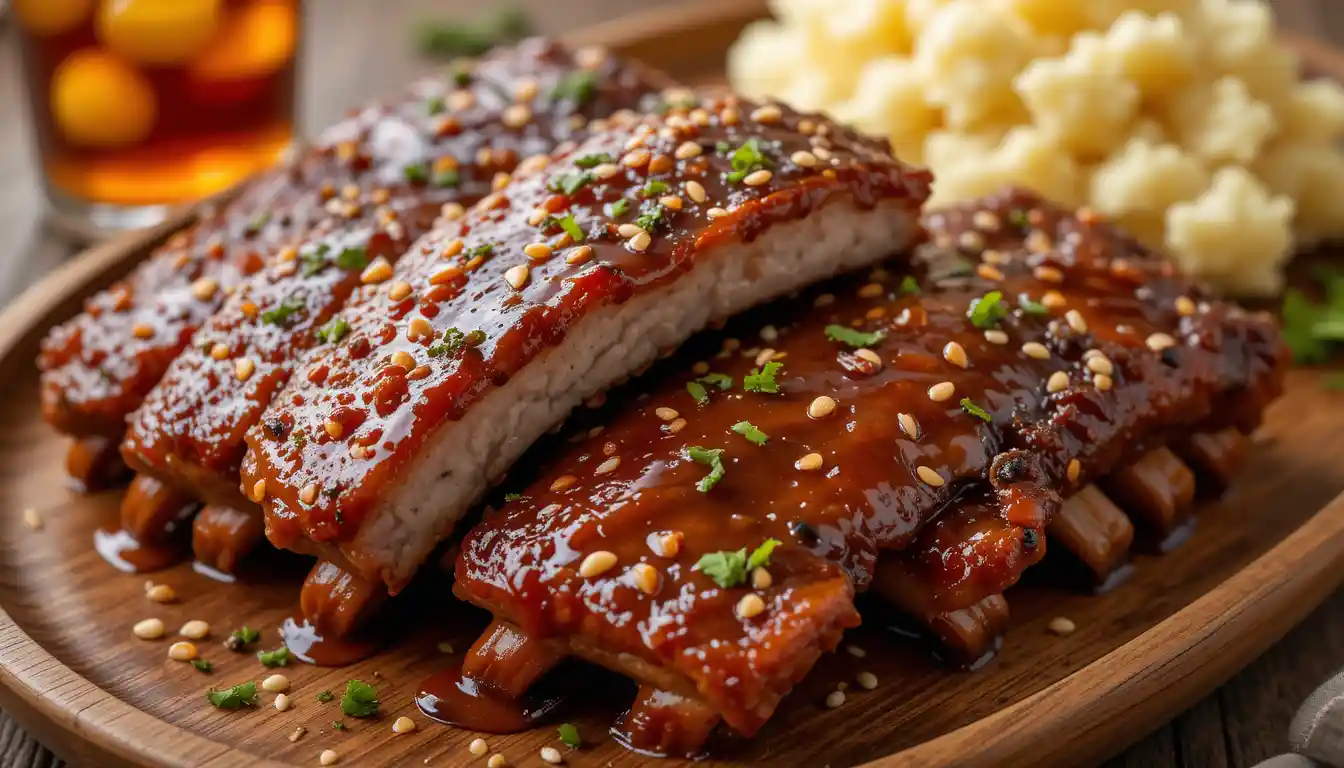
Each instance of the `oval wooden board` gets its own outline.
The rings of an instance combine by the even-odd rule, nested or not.
[[[1312,371],[1294,371],[1285,398],[1270,410],[1238,488],[1200,511],[1195,537],[1165,558],[1138,556],[1133,578],[1106,596],[1082,595],[1050,583],[1025,583],[1009,593],[1014,622],[1000,657],[975,674],[949,671],[891,632],[879,607],[848,641],[869,651],[865,659],[843,653],[824,660],[755,740],[725,739],[712,750],[716,759],[740,763],[804,765],[1022,765],[1091,763],[1125,746],[1211,690],[1285,633],[1344,579],[1344,470],[1344,410]],[[262,647],[278,646],[275,626],[292,609],[303,564],[295,562],[249,584],[219,585],[182,565],[152,577],[177,588],[179,603],[161,606],[144,599],[142,578],[115,573],[90,547],[94,529],[116,520],[117,492],[85,496],[66,490],[61,461],[67,444],[39,420],[32,358],[47,327],[77,310],[81,299],[122,272],[179,221],[95,248],[48,277],[0,314],[0,448],[0,612],[0,704],[64,758],[95,765],[147,764],[169,766],[314,765],[322,749],[336,749],[345,764],[475,764],[465,747],[477,734],[429,724],[413,710],[412,696],[424,675],[453,663],[485,623],[484,614],[454,602],[443,583],[420,586],[427,609],[390,651],[340,671],[292,665],[294,708],[281,714],[266,693],[257,711],[222,712],[204,702],[203,690],[266,676],[251,654],[231,655],[218,641],[243,623],[265,629]],[[723,52],[744,23],[765,13],[761,0],[713,0],[611,23],[573,36],[577,42],[602,42],[693,82],[722,79]],[[570,765],[670,765],[624,751],[605,732],[634,691],[626,681],[594,671],[563,716],[579,726],[586,746],[565,756]],[[215,634],[199,645],[216,670],[208,676],[165,657],[168,641],[136,641],[129,627],[145,616],[160,616],[171,629],[195,617],[209,621]],[[339,692],[351,677],[375,683],[384,713],[373,721],[346,719],[349,731],[335,732],[338,705],[314,699],[324,688]],[[514,765],[541,765],[539,747],[559,744],[551,727],[488,741]],[[833,711],[820,705],[825,693],[867,669],[882,683],[871,693],[851,688],[848,703]],[[1297,47],[1313,70],[1344,79],[1344,65],[1334,52],[1308,42]],[[1050,617],[1073,618],[1079,631],[1062,639],[1044,631]],[[406,713],[418,721],[419,731],[394,737],[390,721]],[[30,531],[20,512],[37,509],[45,525]],[[287,738],[300,724],[309,732],[295,743]],[[454,655],[437,650],[443,641],[458,649]]]

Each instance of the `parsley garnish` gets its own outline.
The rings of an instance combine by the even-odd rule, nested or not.
[[[461,181],[460,171],[456,168],[441,169],[434,173],[432,181],[435,186],[441,188],[455,188],[459,186]]]
[[[783,363],[773,362],[768,362],[761,369],[753,368],[748,375],[744,377],[743,386],[746,391],[774,394],[781,392],[775,375],[783,368]]]
[[[608,214],[614,218],[622,216],[628,212],[629,206],[629,201],[625,199],[620,199],[608,205]]]
[[[641,190],[640,194],[645,197],[653,197],[665,193],[668,189],[667,183],[657,180],[649,180]]]
[[[712,372],[698,378],[697,381],[717,387],[719,390],[724,391],[731,389],[733,382],[732,376],[722,373]]]
[[[578,749],[581,745],[581,740],[577,727],[569,723],[564,723],[557,728],[559,739],[568,747]]]
[[[211,672],[213,668],[212,662],[205,659],[197,658],[191,660],[192,666],[198,670],[207,673]]]
[[[269,668],[284,666],[288,666],[290,659],[290,653],[286,646],[282,646],[274,651],[259,651],[256,656],[262,665]]]
[[[323,269],[327,265],[326,256],[329,251],[329,246],[323,243],[310,250],[305,252],[300,255],[300,260],[302,264],[302,268],[301,272],[304,277],[310,277]]]
[[[331,701],[335,698],[330,690],[323,690],[316,695],[316,700],[320,703],[327,703]]]
[[[688,392],[697,402],[702,403],[708,402],[708,393],[705,387],[696,381],[687,382],[686,388]]]
[[[338,316],[333,318],[316,331],[315,335],[321,341],[325,343],[338,343],[348,332],[350,327],[347,321]]]
[[[348,728],[343,721],[332,721],[332,726],[334,730],[340,731],[344,731],[348,730]]]
[[[555,221],[570,237],[575,243],[582,243],[585,239],[585,235],[572,214],[566,214],[565,216]]]
[[[974,301],[968,312],[969,317],[975,327],[982,329],[994,328],[1008,313],[1000,291],[992,291]]]
[[[510,493],[506,493],[504,496],[504,502],[512,502],[521,500],[525,498],[523,494],[514,492]]]
[[[711,467],[710,473],[697,482],[696,487],[701,492],[709,492],[724,476],[726,471],[722,462],[723,449],[708,449],[698,446],[691,446],[687,448],[687,456],[695,462],[705,464]]]
[[[969,398],[962,398],[960,401],[961,408],[969,415],[980,418],[987,423],[992,421],[990,414],[982,408],[977,405]]]
[[[862,332],[848,327],[836,324],[826,325],[824,331],[830,340],[842,343],[854,348],[870,347],[879,343],[885,338],[885,332],[880,330],[869,333]]]
[[[913,276],[907,275],[902,279],[900,286],[900,291],[904,294],[917,295],[922,292],[918,283]]]
[[[577,70],[565,76],[551,92],[550,97],[553,101],[567,99],[577,104],[583,104],[591,98],[595,91],[597,83],[597,77],[595,73],[585,70]]]
[[[548,184],[548,189],[553,192],[561,192],[570,197],[585,186],[593,182],[595,177],[590,173],[585,171],[578,173],[563,173],[552,179]]]
[[[635,219],[634,224],[642,229],[649,232],[653,232],[662,218],[662,206],[656,206],[651,209],[647,210]]]
[[[1025,228],[1028,224],[1028,218],[1025,212],[1021,210],[1013,210],[1009,212],[1007,217],[1010,223],[1019,228]]]
[[[761,152],[759,138],[750,138],[732,154],[730,160],[733,171],[727,174],[726,178],[729,183],[738,183],[750,173],[756,170],[770,167],[774,164]]]
[[[270,214],[267,212],[262,212],[253,217],[246,226],[245,234],[252,235],[258,234],[270,220]]]
[[[523,10],[516,8],[504,8],[492,16],[471,24],[426,21],[419,24],[415,30],[417,46],[422,54],[447,58],[480,55],[497,45],[519,39],[529,34],[532,25],[529,18]]]
[[[591,169],[599,165],[606,163],[614,163],[615,159],[610,154],[604,153],[592,154],[582,156],[575,159],[574,164],[581,169]]]
[[[238,651],[247,645],[257,641],[261,637],[258,631],[247,626],[244,626],[234,631],[225,643],[226,647],[232,650]],[[293,434],[296,436],[303,434],[297,431]]]
[[[1314,303],[1302,292],[1291,288],[1284,291],[1282,309],[1282,336],[1292,352],[1294,364],[1305,365],[1325,362],[1329,358],[1331,347],[1332,335],[1317,332],[1330,330],[1325,322],[1329,311],[1328,307]]]
[[[403,167],[403,175],[406,181],[413,184],[422,184],[427,182],[429,178],[429,173],[426,165],[422,163],[412,163]]]
[[[493,245],[488,243],[466,249],[463,255],[467,257],[467,262],[478,257],[485,258],[491,256],[493,252]]]
[[[731,431],[743,436],[749,441],[759,446],[763,445],[768,441],[768,436],[760,429],[748,421],[741,421],[731,426]]]
[[[335,264],[339,267],[346,270],[362,270],[368,266],[367,252],[365,248],[356,246],[349,246],[342,249],[335,259]]]
[[[278,306],[261,314],[260,317],[263,323],[285,327],[289,324],[293,315],[307,307],[304,303],[295,299],[286,299]]]
[[[379,708],[379,702],[375,689],[370,685],[358,680],[350,680],[340,702],[342,712],[348,716],[364,718],[376,715]]]
[[[454,354],[463,344],[465,340],[465,335],[455,327],[451,327],[444,331],[442,343],[431,346],[428,351],[429,356],[434,357],[438,357]]]
[[[466,67],[460,67],[455,70],[451,76],[455,85],[459,87],[466,87],[471,82],[471,73]]]
[[[1033,315],[1044,315],[1049,313],[1049,309],[1043,304],[1033,301],[1025,295],[1019,296],[1019,306],[1026,314]]]
[[[443,112],[445,108],[445,104],[443,98],[438,96],[434,96],[426,99],[426,110],[428,115],[433,116],[437,115]]]
[[[245,706],[250,707],[256,706],[257,694],[255,681],[248,681],[223,690],[207,690],[207,699],[217,708],[233,710],[239,709]]]
[[[782,543],[775,539],[768,539],[759,546],[748,556],[745,548],[734,551],[722,551],[706,554],[699,559],[694,568],[709,577],[721,588],[730,588],[745,583],[750,572],[754,568],[768,566],[772,551]]]

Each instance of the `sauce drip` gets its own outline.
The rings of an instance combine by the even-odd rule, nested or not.
[[[514,698],[495,688],[463,675],[460,667],[454,667],[433,675],[421,683],[416,699],[417,706],[425,716],[438,722],[487,733],[502,734],[518,733],[534,727],[555,711],[562,702],[561,697],[545,691],[546,685],[540,685],[522,697]]]
[[[295,657],[307,663],[323,667],[345,666],[372,656],[384,646],[387,638],[380,633],[371,632],[359,633],[349,637],[342,637],[331,634],[323,634],[306,619],[301,617],[286,617],[282,623],[280,631],[284,644]]]
[[[186,551],[181,546],[139,542],[125,529],[100,528],[94,532],[94,548],[104,560],[118,570],[127,573],[144,573],[164,569],[185,559]]]

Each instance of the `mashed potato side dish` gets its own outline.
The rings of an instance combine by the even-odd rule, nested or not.
[[[1186,271],[1235,294],[1271,294],[1282,286],[1282,268],[1296,247],[1344,235],[1344,156],[1336,144],[1344,134],[1344,88],[1330,81],[1302,82],[1296,57],[1277,42],[1272,10],[1260,0],[771,0],[775,20],[758,22],[745,30],[729,56],[733,86],[750,96],[773,96],[801,108],[825,110],[864,129],[887,135],[902,158],[931,166],[937,178],[934,205],[969,199],[1010,182],[1028,186],[1065,204],[1086,205],[1122,223],[1149,245],[1166,248]]]

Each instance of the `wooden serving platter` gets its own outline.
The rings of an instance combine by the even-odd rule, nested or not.
[[[148,577],[176,588],[177,603],[157,605],[144,597],[145,578],[117,573],[91,547],[95,529],[117,522],[118,491],[85,496],[67,489],[62,467],[67,443],[40,422],[37,404],[36,348],[47,327],[78,310],[81,299],[125,271],[181,220],[95,248],[56,272],[0,312],[0,507],[0,681],[0,704],[57,753],[80,764],[173,766],[314,765],[325,748],[339,752],[342,765],[484,765],[466,749],[479,734],[432,724],[416,712],[412,699],[422,678],[459,660],[486,621],[485,614],[455,602],[444,583],[419,584],[418,614],[388,651],[343,670],[290,665],[292,710],[276,711],[265,693],[257,710],[220,711],[205,702],[204,690],[266,677],[252,653],[233,654],[220,645],[231,630],[245,624],[263,630],[262,648],[278,647],[277,626],[293,608],[305,564],[282,558],[246,583],[222,584],[181,565]],[[755,739],[721,739],[712,752],[714,761],[755,764],[903,766],[1089,764],[1118,750],[1197,700],[1278,639],[1344,580],[1344,464],[1344,402],[1321,386],[1317,372],[1293,371],[1286,396],[1269,411],[1238,485],[1222,499],[1199,508],[1195,535],[1166,557],[1137,556],[1131,579],[1102,597],[1032,578],[1009,593],[1013,622],[1000,656],[975,673],[953,672],[895,633],[879,608],[866,613],[866,625],[847,640],[867,655],[841,653],[824,660]],[[721,79],[722,54],[744,23],[765,13],[763,0],[712,0],[611,23],[573,36],[578,42],[601,42],[692,82]],[[542,765],[540,747],[557,746],[575,766],[673,765],[626,752],[606,730],[633,695],[633,685],[598,670],[578,677],[562,718],[578,725],[585,745],[575,752],[561,746],[552,727],[486,740],[514,766]],[[351,678],[375,684],[383,706],[376,720],[341,718],[338,705],[315,700],[321,690],[340,692]],[[208,675],[166,657],[173,630],[191,618],[209,621],[212,637],[198,644],[215,669]],[[1334,52],[1311,43],[1294,44],[1312,69],[1344,78],[1344,64]],[[878,676],[877,690],[851,688],[846,704],[834,710],[822,705],[826,694],[864,670]],[[137,640],[130,627],[150,615],[163,619],[171,637],[157,641]],[[1064,638],[1045,631],[1054,616],[1070,617],[1078,631]],[[417,731],[395,736],[390,725],[401,714],[417,721]],[[39,529],[24,522],[28,508],[42,519]],[[288,739],[299,725],[308,732],[296,741]]]

